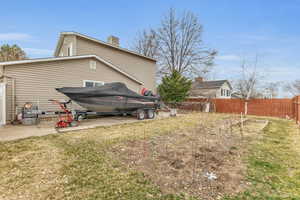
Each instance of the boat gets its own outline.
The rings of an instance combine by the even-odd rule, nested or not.
[[[145,110],[150,109],[156,109],[159,107],[159,103],[160,97],[155,96],[150,92],[147,93],[152,95],[148,96],[141,95],[127,88],[126,84],[119,82],[114,82],[112,83],[107,83],[102,86],[96,87],[70,87],[56,88],[57,91],[65,95],[75,102],[88,111],[105,113],[106,112],[132,112],[141,109]]]

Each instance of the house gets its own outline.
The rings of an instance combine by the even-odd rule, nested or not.
[[[76,32],[62,32],[56,46],[54,57],[48,58],[34,59],[18,61],[0,62],[0,124],[5,122],[14,120],[16,115],[27,101],[38,105],[40,110],[57,110],[58,107],[48,102],[49,99],[62,99],[67,100],[65,96],[57,92],[54,88],[65,87],[93,87],[101,85],[107,82],[122,82],[126,84],[128,88],[138,92],[144,87],[151,90],[155,90],[156,61],[153,59],[121,47],[119,45],[119,39],[111,35],[106,43],[102,41]],[[75,103],[74,107],[81,109]]]
[[[224,80],[208,81],[204,81],[202,77],[198,77],[193,81],[190,93],[190,97],[195,98],[199,97],[200,98],[231,98],[232,91],[232,87],[228,80]]]

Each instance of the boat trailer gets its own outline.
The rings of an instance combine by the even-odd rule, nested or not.
[[[25,104],[22,110],[22,115],[21,120],[24,125],[33,125],[38,123],[39,116],[54,116],[54,115],[58,116],[58,120],[55,125],[55,128],[58,129],[70,127],[75,127],[79,125],[81,121],[88,118],[92,116],[115,116],[120,115],[124,116],[128,115],[135,116],[139,120],[150,119],[154,119],[159,109],[155,107],[151,108],[141,108],[136,110],[130,111],[126,111],[104,112],[98,112],[79,110],[69,110],[68,105],[73,101],[71,100],[63,102],[57,100],[51,99],[49,101],[54,104],[58,105],[61,111],[43,111],[39,110],[37,106],[33,106],[30,102]]]

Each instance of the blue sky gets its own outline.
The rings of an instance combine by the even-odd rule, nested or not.
[[[237,75],[242,57],[252,61],[255,55],[259,54],[259,70],[264,72],[264,81],[290,81],[300,77],[300,64],[299,60],[300,50],[300,28],[299,24],[300,14],[300,0],[283,1],[279,0],[253,0],[249,1],[237,0],[211,0],[179,1],[164,0],[158,1],[154,0],[148,1],[117,1],[86,1],[82,0],[74,1],[58,1],[54,0],[48,1],[2,1],[0,16],[0,45],[6,43],[12,44],[16,43],[26,50],[29,56],[34,58],[52,56],[60,31],[76,31],[104,40],[111,34],[118,36],[123,47],[129,48],[138,32],[144,28],[155,27],[159,24],[161,16],[171,7],[175,8],[180,12],[187,10],[194,12],[199,18],[204,27],[203,39],[207,47],[217,49],[220,55],[216,58],[216,64],[213,77],[219,79],[234,79]]]

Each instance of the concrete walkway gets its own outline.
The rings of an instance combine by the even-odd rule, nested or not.
[[[0,141],[9,141],[14,140],[21,139],[33,136],[43,136],[45,135],[58,133],[55,129],[54,126],[55,122],[49,122],[43,121],[38,125],[34,126],[14,125],[9,125],[2,127],[0,125]],[[133,117],[101,117],[103,118],[91,119],[90,119],[82,121],[78,127],[74,127],[62,129],[60,129],[60,133],[63,132],[74,131],[93,128],[104,126],[108,126],[122,124],[138,122],[138,121],[140,121]],[[159,118],[164,118],[170,116],[166,113],[162,113],[164,114],[158,114],[160,115],[155,118],[161,119]]]

